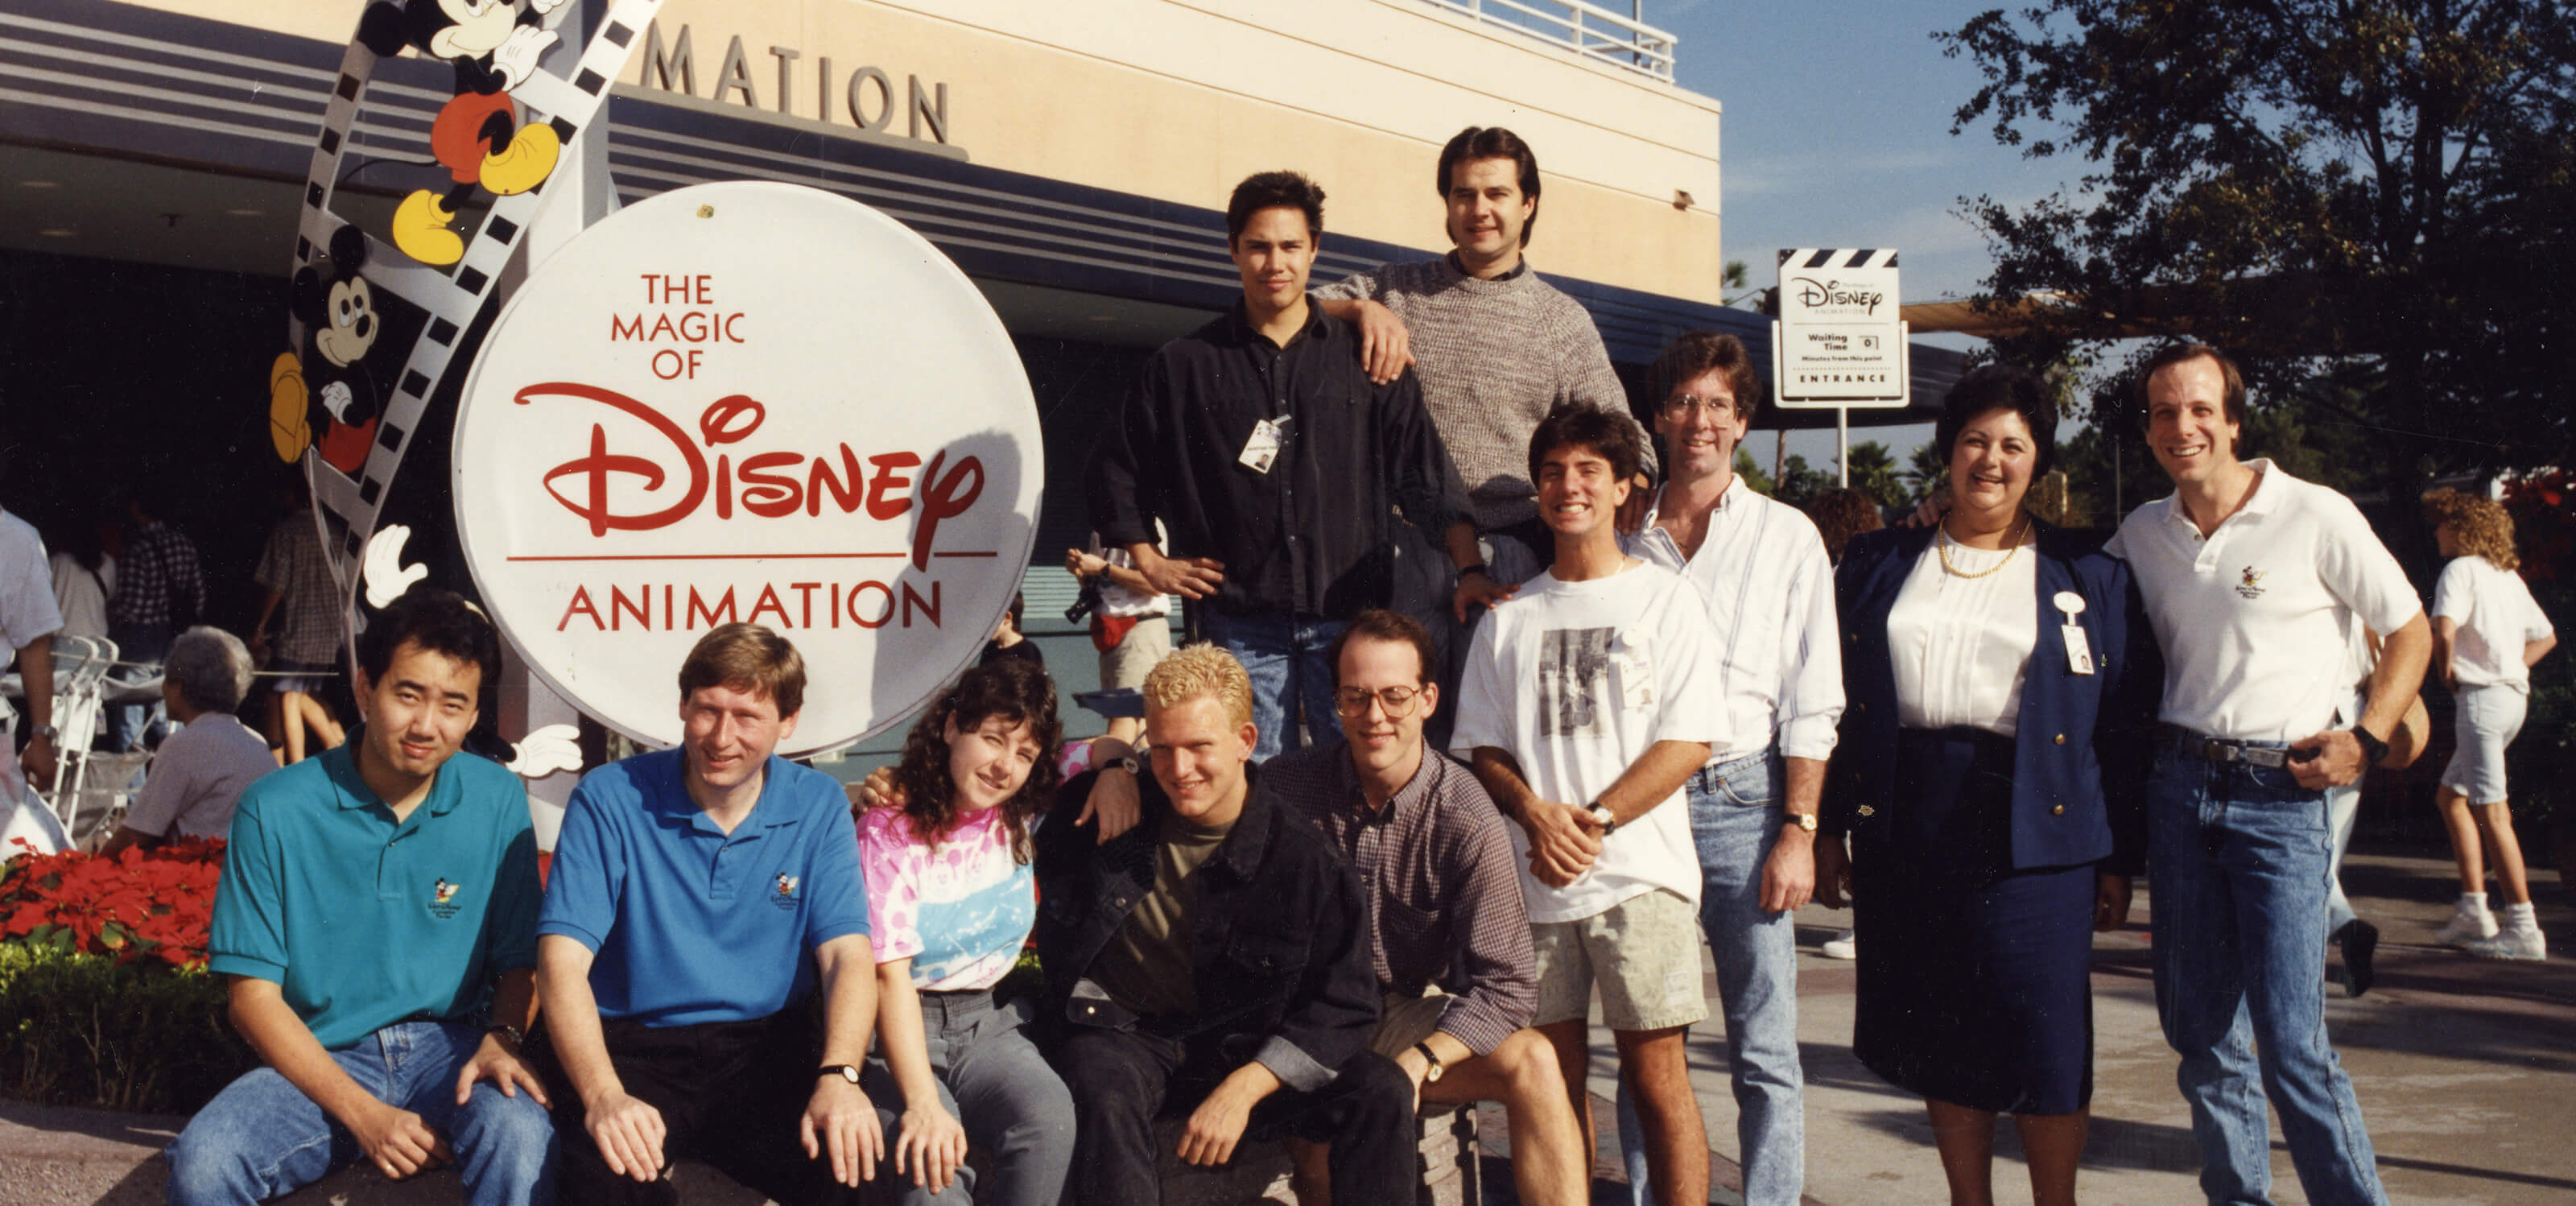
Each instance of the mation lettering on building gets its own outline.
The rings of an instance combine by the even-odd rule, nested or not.
[[[705,630],[734,620],[765,624],[793,640],[807,661],[809,688],[788,755],[838,748],[886,729],[925,702],[979,652],[1016,589],[1033,541],[1043,465],[1034,401],[1014,348],[979,291],[927,241],[866,205],[803,186],[740,181],[663,193],[613,214],[545,262],[498,321],[469,382],[456,425],[454,496],[470,569],[506,636],[557,692],[630,738],[665,746],[679,740],[677,665]]]

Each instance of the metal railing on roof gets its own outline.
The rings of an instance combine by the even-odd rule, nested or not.
[[[1673,80],[1677,39],[1673,34],[1642,22],[1642,0],[1632,0],[1633,15],[1623,15],[1581,0],[1424,0],[1429,3],[1548,42],[1566,46],[1589,59],[1638,71],[1666,81]]]

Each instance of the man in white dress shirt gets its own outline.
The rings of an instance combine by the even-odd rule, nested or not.
[[[1686,786],[1688,813],[1702,878],[1699,920],[1714,957],[1732,1071],[1745,1199],[1750,1206],[1795,1206],[1803,1191],[1802,1074],[1797,1040],[1795,910],[1807,902],[1814,886],[1814,838],[1820,791],[1844,702],[1831,565],[1817,528],[1801,511],[1756,493],[1732,472],[1736,447],[1748,431],[1762,391],[1746,349],[1733,336],[1703,331],[1683,335],[1661,351],[1648,376],[1669,479],[1655,496],[1640,534],[1623,542],[1630,553],[1690,579],[1706,599],[1710,639],[1731,732]],[[1622,1092],[1620,1117],[1633,1201],[1646,1203],[1650,1179],[1633,1107]]]
[[[2379,758],[2425,674],[2431,635],[2413,587],[2352,502],[2330,489],[2295,479],[2266,460],[2239,461],[2236,448],[2246,408],[2241,375],[2222,353],[2186,343],[2159,352],[2147,363],[2142,392],[2150,450],[2175,483],[2175,494],[2134,510],[2108,548],[2131,561],[2167,665],[2148,811],[2155,987],[2164,1033],[2182,1060],[2178,1077],[2204,1160],[2200,1186],[2212,1203],[2264,1203],[2271,1183],[2268,1094],[2309,1202],[2317,1206],[2381,1206],[2385,1201],[2353,1088],[2327,1042],[2322,989],[2328,850],[2325,789],[2353,782]],[[2330,728],[2338,699],[2350,692],[2347,624],[2354,618],[2386,636],[2359,724]]]

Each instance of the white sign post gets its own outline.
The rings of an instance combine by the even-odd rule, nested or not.
[[[587,229],[540,266],[497,321],[464,392],[454,441],[454,501],[469,568],[503,632],[548,686],[630,739],[667,748],[680,738],[676,673],[689,648],[713,626],[738,620],[766,625],[798,646],[809,683],[789,757],[837,749],[880,732],[928,700],[977,655],[1009,604],[1031,550],[1044,474],[1037,412],[1023,368],[1003,326],[968,278],[920,236],[863,204],[814,189],[772,182],[728,182],[674,190],[631,205]]]
[[[1778,255],[1778,316],[1772,329],[1774,404],[1784,408],[1835,408],[1841,484],[1848,486],[1848,410],[1855,408],[1902,408],[1910,403],[1907,325],[1900,318],[1897,252],[1891,249],[1809,249],[1782,249]]]

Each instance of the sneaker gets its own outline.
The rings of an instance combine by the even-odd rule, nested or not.
[[[2337,932],[2335,940],[2342,950],[2344,982],[2348,998],[2358,998],[2370,988],[2374,978],[2372,961],[2379,935],[2375,925],[2356,917]]]
[[[2491,911],[2484,910],[2472,911],[2456,908],[2453,917],[2440,928],[2435,937],[2438,943],[2458,947],[2465,947],[2497,935],[2500,927]]]
[[[1820,953],[1825,957],[1838,960],[1852,960],[1856,958],[1856,930],[1846,929],[1821,944]]]
[[[2526,928],[2520,927],[2503,930],[2495,936],[2467,945],[2468,952],[2483,958],[2521,960],[2540,960],[2546,957],[2546,936],[2535,926]]]

